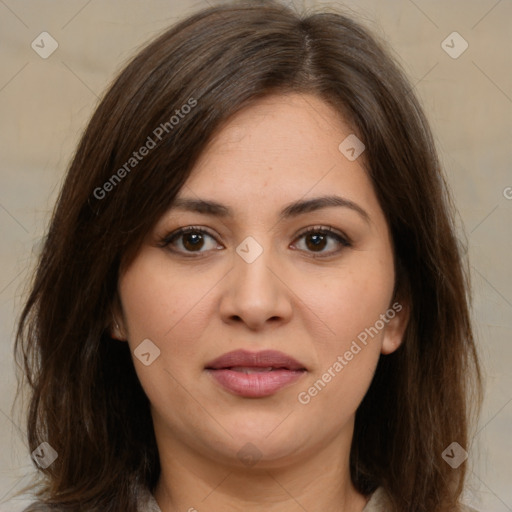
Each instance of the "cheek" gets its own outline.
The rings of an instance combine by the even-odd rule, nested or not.
[[[394,276],[392,256],[377,257],[375,251],[354,252],[351,258],[347,258],[345,265],[330,273],[330,279],[319,279],[323,286],[316,288],[310,286],[307,305],[314,313],[317,336],[315,338],[316,365],[310,379],[300,390],[305,393],[300,404],[309,401],[310,412],[315,410],[324,417],[331,417],[336,425],[340,418],[340,413],[353,413],[363,398],[372,380],[380,355],[383,333],[381,317],[389,308],[394,286]],[[316,289],[316,293],[312,294],[311,289]],[[311,323],[310,331],[315,329]]]
[[[198,371],[201,362],[197,357],[198,345],[204,325],[209,313],[205,309],[208,303],[208,291],[214,286],[208,279],[200,277],[185,281],[179,273],[169,271],[169,259],[150,248],[143,251],[127,270],[120,280],[119,289],[128,341],[132,355],[134,366],[140,382],[151,402],[158,407],[165,407],[165,401],[172,396],[177,410],[184,410],[191,404],[187,402],[187,394],[180,392],[180,384],[190,380],[190,376]],[[142,341],[148,339],[159,349],[158,357],[147,367],[137,359],[135,351]]]
[[[318,310],[328,322],[330,332],[315,339],[316,364],[309,378],[298,391],[297,401],[305,407],[311,421],[317,422],[320,417],[323,426],[318,428],[326,429],[334,433],[354,415],[371,383],[380,356],[383,330],[371,330],[381,315],[387,310],[389,297],[388,293],[377,293],[374,287],[363,286],[363,282],[354,275],[344,282],[345,286],[340,290],[327,290],[333,301],[324,304],[325,308]]]
[[[120,279],[120,293],[126,327],[130,344],[135,346],[147,337],[163,348],[172,344],[178,332],[182,340],[177,346],[189,345],[183,343],[183,338],[189,336],[191,341],[197,337],[198,330],[193,328],[187,328],[201,313],[206,304],[205,299],[209,288],[207,279],[193,279],[185,283],[178,273],[170,271],[168,259],[152,248],[144,250]]]
[[[394,272],[391,258],[376,259],[370,254],[355,253],[347,260],[345,265],[336,269],[330,269],[324,278],[316,276],[316,286],[308,279],[304,280],[305,288],[300,292],[302,297],[307,297],[306,304],[315,313],[317,320],[321,320],[321,337],[318,346],[326,354],[343,351],[361,332],[373,325],[388,308],[391,300],[394,286]]]
[[[207,292],[213,285],[206,279],[200,278],[185,282],[180,274],[169,270],[168,258],[151,248],[142,251],[120,279],[119,288],[125,326],[136,372],[143,389],[153,405],[159,410],[164,410],[177,421],[181,421],[179,411],[187,410],[191,405],[189,395],[180,391],[182,383],[187,381],[197,363],[197,341],[200,337],[201,326],[200,319],[206,317]],[[134,354],[134,350],[147,338],[154,343],[160,352],[157,358],[147,366],[141,363]],[[169,408],[167,403],[171,398],[175,407]]]

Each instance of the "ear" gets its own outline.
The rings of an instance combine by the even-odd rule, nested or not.
[[[111,338],[121,341],[127,341],[127,339],[123,326],[119,324],[119,320],[113,319],[110,326],[109,327],[109,331]]]
[[[381,351],[381,353],[386,355],[394,352],[402,344],[406,328],[408,324],[410,315],[410,308],[407,301],[403,301],[395,300],[385,313],[388,320],[387,324],[384,330]]]
[[[127,341],[127,337],[124,319],[121,306],[117,297],[114,300],[114,302],[111,314],[111,321],[108,327],[111,338],[121,341]]]

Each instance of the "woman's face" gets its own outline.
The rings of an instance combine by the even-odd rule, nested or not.
[[[351,441],[354,414],[371,382],[380,354],[394,351],[400,343],[405,325],[405,307],[393,301],[394,277],[393,251],[388,226],[360,157],[353,160],[361,148],[353,137],[341,144],[352,133],[332,108],[315,96],[292,94],[267,97],[233,116],[206,149],[178,196],[183,206],[172,208],[160,219],[136,258],[120,278],[121,336],[128,340],[138,377],[150,401],[157,442],[229,464],[258,464],[276,467]],[[217,360],[220,356],[241,349],[246,357]],[[173,236],[179,229],[193,226],[189,233]],[[260,351],[277,351],[282,354],[259,355]],[[295,367],[285,356],[298,363]]]

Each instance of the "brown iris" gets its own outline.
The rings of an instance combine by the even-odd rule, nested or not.
[[[326,237],[324,234],[320,234],[316,233],[318,234],[311,234],[306,236],[306,244],[309,250],[310,249],[320,249],[320,250],[324,248],[326,243]],[[310,240],[314,240],[313,243],[310,244]]]

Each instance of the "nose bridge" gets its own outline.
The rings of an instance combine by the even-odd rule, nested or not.
[[[233,271],[229,286],[224,295],[222,310],[223,315],[231,318],[235,317],[254,327],[272,318],[285,318],[291,313],[290,301],[286,298],[286,288],[277,275],[280,267],[268,236],[260,235],[246,237],[236,248],[233,257]]]
[[[272,282],[274,277],[270,270],[272,262],[275,258],[273,257],[271,244],[268,237],[263,238],[263,235],[256,235],[260,241],[253,236],[247,236],[236,248],[234,259],[237,291],[242,288],[245,294],[248,290],[250,296],[251,286],[253,289],[253,293],[269,292],[274,287]]]

